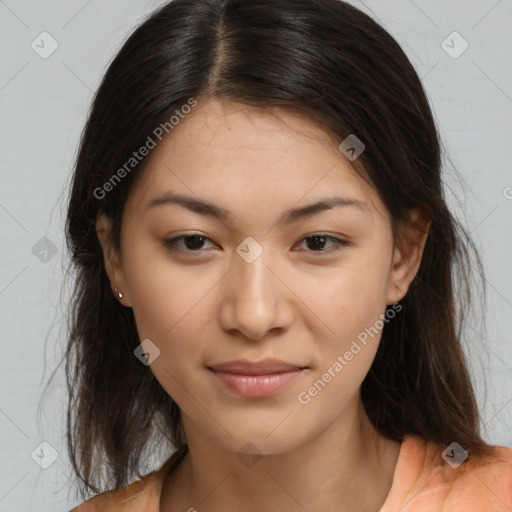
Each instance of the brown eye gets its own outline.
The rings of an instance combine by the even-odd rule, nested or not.
[[[317,234],[302,238],[301,242],[306,241],[306,247],[309,252],[326,253],[330,253],[340,249],[349,243],[344,240],[340,239],[328,235]],[[329,240],[331,243],[331,249],[323,249]]]
[[[178,250],[192,252],[198,252],[205,247],[203,247],[206,240],[210,240],[208,238],[201,235],[194,234],[190,235],[183,235],[170,239],[164,240],[164,245],[168,247],[172,250]],[[179,243],[183,241],[183,244]]]

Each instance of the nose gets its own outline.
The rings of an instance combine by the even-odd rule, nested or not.
[[[223,329],[233,332],[237,331],[247,338],[254,340],[259,340],[281,331],[287,330],[293,322],[294,315],[291,301],[289,300],[292,293],[285,283],[284,276],[281,276],[276,264],[271,262],[266,250],[250,263],[235,253],[232,269],[223,281],[222,298],[220,313],[220,319]]]

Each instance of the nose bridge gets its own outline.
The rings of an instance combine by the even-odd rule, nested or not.
[[[222,317],[225,329],[236,329],[242,332],[248,337],[255,339],[265,336],[266,332],[277,327],[284,327],[291,320],[285,294],[285,287],[281,285],[271,269],[278,266],[270,249],[255,241],[247,239],[238,246],[233,259],[233,269],[229,276],[229,282],[223,302]]]
[[[237,286],[237,294],[248,294],[249,298],[261,300],[270,290],[272,274],[267,267],[273,264],[271,260],[273,259],[269,239],[263,240],[261,237],[258,242],[254,237],[248,236],[236,248],[236,253],[233,260],[234,267],[234,276]]]
[[[270,251],[266,250],[255,258],[254,261],[248,261],[238,255],[235,259],[235,273],[237,295],[243,296],[246,295],[249,300],[268,301],[271,297],[270,289],[272,286],[271,280],[272,274],[266,266],[271,266],[271,262],[269,261]]]

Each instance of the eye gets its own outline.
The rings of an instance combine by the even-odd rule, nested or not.
[[[198,234],[190,234],[188,235],[183,235],[170,239],[164,240],[164,245],[168,247],[172,250],[179,250],[189,252],[199,252],[203,247],[205,240],[210,240],[206,237]],[[184,247],[179,242],[184,242]]]
[[[330,253],[341,249],[341,248],[350,245],[347,241],[328,235],[320,234],[314,234],[303,238],[301,242],[305,241],[309,251],[307,252],[326,253]],[[326,241],[331,241],[331,249],[326,250],[322,250],[326,243]]]

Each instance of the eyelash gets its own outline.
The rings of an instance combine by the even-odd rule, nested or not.
[[[309,239],[320,238],[333,241],[335,245],[334,249],[317,251],[307,250],[307,252],[320,255],[327,254],[338,251],[349,245],[349,242],[332,236],[320,234],[313,234],[302,238],[299,242],[302,242]],[[197,234],[185,234],[169,239],[164,240],[164,245],[171,251],[176,251],[190,253],[201,253],[202,249],[192,250],[180,247],[177,246],[179,241],[188,238],[198,237],[202,239],[211,241],[208,237]]]

